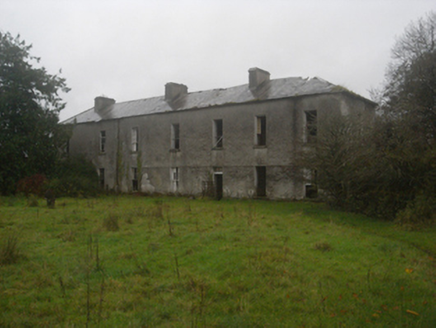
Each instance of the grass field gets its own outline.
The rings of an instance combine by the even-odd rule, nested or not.
[[[436,327],[436,228],[418,231],[406,231],[389,222],[381,222],[357,215],[330,210],[323,204],[300,202],[283,202],[223,200],[219,202],[209,200],[180,198],[150,198],[139,196],[109,196],[93,199],[58,199],[54,209],[48,209],[41,199],[38,207],[28,207],[25,198],[0,198],[0,327],[294,327]]]

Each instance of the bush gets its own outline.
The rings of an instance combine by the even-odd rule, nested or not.
[[[414,200],[409,202],[405,209],[399,211],[396,217],[397,223],[404,227],[411,229],[415,229],[421,226],[428,225],[434,223],[436,219],[436,200],[432,197],[427,196],[423,195],[418,195]]]
[[[18,181],[17,188],[17,192],[22,193],[24,193],[27,198],[30,194],[37,195],[37,196],[42,197],[44,193],[44,188],[47,182],[45,175],[41,174],[36,174],[22,179]]]
[[[98,177],[96,169],[92,163],[83,157],[69,157],[58,163],[54,176],[49,185],[50,188],[54,193],[56,197],[65,196],[75,197],[80,196],[89,197],[96,196],[100,190],[98,182]]]

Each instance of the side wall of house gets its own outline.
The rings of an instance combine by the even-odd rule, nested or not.
[[[217,178],[221,179],[223,196],[237,198],[254,197],[260,193],[259,188],[264,189],[265,196],[272,199],[302,199],[305,194],[305,182],[299,178],[301,171],[297,169],[293,165],[297,150],[306,140],[306,111],[318,111],[317,121],[320,127],[325,116],[334,113],[348,114],[355,108],[365,108],[364,102],[339,94],[328,94],[293,98],[181,111],[177,111],[112,120],[95,123],[76,124],[70,143],[70,153],[83,153],[92,160],[97,169],[105,169],[104,184],[110,189],[130,192],[136,189],[143,192],[192,194],[199,195],[217,187]],[[216,121],[222,121],[222,143],[216,148]],[[100,152],[101,131],[105,131],[106,139],[105,152]],[[175,147],[173,125],[179,125],[178,147]],[[266,136],[264,145],[258,145],[258,132],[263,132]],[[259,125],[259,120],[264,120],[264,132]],[[264,179],[264,185],[259,181]]]

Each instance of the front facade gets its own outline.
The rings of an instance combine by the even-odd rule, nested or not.
[[[69,145],[70,154],[83,154],[92,161],[98,171],[102,188],[116,191],[190,195],[213,194],[218,197],[246,198],[257,197],[267,197],[271,199],[300,199],[306,196],[307,185],[301,177],[301,169],[295,166],[295,156],[300,147],[315,141],[320,124],[326,116],[335,113],[347,115],[353,112],[373,113],[375,104],[368,100],[318,78],[309,79],[293,78],[270,80],[269,73],[257,68],[249,69],[249,83],[238,87],[189,93],[184,85],[172,83],[166,85],[165,96],[116,104],[112,98],[96,97],[94,107],[64,122],[73,125],[73,132]]]

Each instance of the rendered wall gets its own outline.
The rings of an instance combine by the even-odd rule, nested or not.
[[[125,192],[132,192],[133,167],[137,169],[139,190],[145,192],[168,193],[174,192],[174,185],[171,180],[171,168],[179,168],[178,194],[197,195],[203,193],[206,181],[213,181],[214,170],[222,172],[224,197],[244,198],[256,196],[256,166],[266,166],[266,196],[272,199],[300,199],[304,197],[304,182],[298,179],[298,172],[293,165],[296,150],[304,143],[306,110],[317,110],[320,128],[325,117],[334,113],[347,114],[354,111],[370,111],[362,100],[337,93],[284,99],[190,110],[169,112],[93,123],[76,124],[70,143],[70,153],[83,153],[92,160],[97,168],[105,168],[105,182],[108,188]],[[266,116],[266,146],[255,146],[256,116]],[[223,149],[213,149],[213,121],[217,119],[223,119]],[[171,124],[180,124],[180,150],[171,150]],[[131,150],[131,128],[138,128],[139,151],[135,152]],[[106,130],[106,153],[99,153],[100,130]]]

